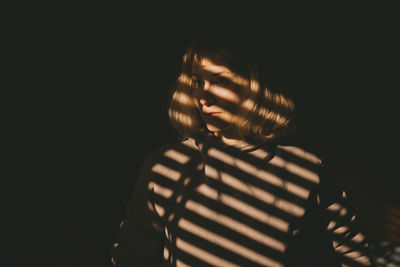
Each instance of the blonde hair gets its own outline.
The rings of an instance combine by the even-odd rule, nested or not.
[[[261,87],[259,79],[258,69],[254,59],[254,55],[250,55],[251,49],[244,43],[242,38],[222,32],[213,32],[205,35],[196,40],[193,44],[189,46],[184,54],[183,59],[182,70],[173,89],[168,112],[171,123],[180,135],[185,138],[197,135],[202,131],[206,129],[194,102],[192,91],[195,85],[192,79],[192,74],[193,66],[199,63],[202,59],[211,60],[214,64],[223,65],[229,68],[234,72],[249,81],[249,99],[244,101],[242,110],[239,115],[240,119],[234,127],[237,134],[243,139],[248,139],[267,140],[276,139],[284,136],[294,129],[293,124],[294,103],[290,98],[279,91]]]

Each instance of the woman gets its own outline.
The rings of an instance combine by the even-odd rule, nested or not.
[[[237,37],[225,33],[215,32],[202,36],[188,48],[183,58],[183,67],[171,99],[169,114],[172,124],[185,140],[164,147],[148,157],[141,171],[132,199],[129,204],[127,219],[122,222],[119,240],[112,248],[112,261],[115,266],[343,266],[371,266],[366,241],[360,232],[358,220],[346,203],[346,194],[335,187],[322,162],[318,157],[298,147],[282,145],[279,140],[292,130],[293,102],[283,94],[261,87],[257,67],[248,47]]]

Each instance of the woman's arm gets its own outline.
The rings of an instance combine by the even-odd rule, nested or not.
[[[113,265],[117,267],[150,266],[162,266],[163,225],[161,220],[154,209],[153,193],[149,185],[151,170],[151,162],[147,159],[141,170],[133,195],[127,206],[127,218],[121,222],[120,233],[118,240],[112,247],[111,252]]]
[[[370,251],[358,217],[349,204],[349,200],[345,191],[340,189],[334,184],[333,180],[324,164],[321,164],[320,169],[320,188],[318,191],[317,200],[321,210],[324,221],[325,227],[328,233],[328,237],[331,241],[336,254],[343,266],[373,266]]]

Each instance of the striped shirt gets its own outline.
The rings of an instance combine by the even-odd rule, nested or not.
[[[298,147],[277,145],[270,143],[255,145],[243,142],[233,146],[225,146],[211,135],[204,138],[188,139],[182,142],[169,145],[155,152],[147,158],[141,172],[127,211],[127,218],[122,222],[120,235],[112,250],[112,262],[117,266],[219,266],[223,267],[238,266],[342,266],[371,266],[366,239],[361,232],[359,220],[348,204],[346,193],[335,186],[325,166],[318,157]]]

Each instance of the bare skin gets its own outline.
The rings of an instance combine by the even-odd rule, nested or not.
[[[224,144],[229,146],[234,145],[242,141],[235,132],[233,126],[238,119],[237,115],[240,108],[247,95],[249,82],[238,75],[225,66],[215,64],[209,60],[203,59],[200,63],[194,66],[192,77],[195,84],[193,92],[193,96],[201,117],[206,125],[207,129],[215,135],[219,137]]]

